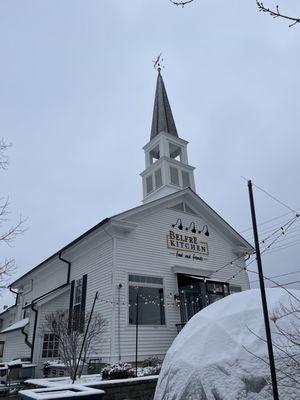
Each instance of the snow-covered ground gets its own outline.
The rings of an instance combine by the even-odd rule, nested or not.
[[[166,356],[161,370],[154,400],[268,400],[273,398],[270,383],[270,374],[266,343],[260,338],[265,338],[265,331],[259,290],[250,290],[229,296],[207,307],[194,316],[176,338]],[[286,365],[286,359],[282,359],[282,353],[275,349],[280,398],[288,400],[300,400],[300,386],[293,378],[295,374],[295,364]],[[289,307],[293,299],[284,289],[267,289],[267,294],[270,316],[279,311],[282,305]],[[291,314],[280,319],[279,323],[281,327],[288,329],[295,323],[299,324],[299,320]],[[278,340],[278,333],[274,321],[270,320],[274,341]],[[292,295],[300,299],[300,291],[293,290]]]

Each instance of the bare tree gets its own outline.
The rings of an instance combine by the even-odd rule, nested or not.
[[[265,6],[263,2],[256,0],[255,0],[259,11],[264,12],[268,14],[274,18],[279,18],[290,21],[289,27],[291,27],[295,25],[300,22],[300,17],[297,17],[289,15],[284,14],[280,12],[278,4],[274,9],[270,8],[267,6]],[[187,4],[194,2],[194,0],[168,0],[174,5],[183,7]]]
[[[289,298],[289,305],[281,304],[276,311],[272,314],[270,318],[274,323],[275,329],[272,334],[272,343],[274,351],[277,377],[278,383],[278,388],[292,388],[299,391],[300,389],[300,305],[300,300],[295,296]],[[245,346],[245,350],[261,362],[269,365],[269,362],[265,358],[250,351]],[[249,331],[260,340],[266,343],[266,339],[249,328]],[[270,383],[269,378],[266,382]]]
[[[83,326],[78,323],[78,316],[75,315],[70,322],[68,311],[57,311],[46,315],[44,324],[41,329],[41,333],[42,337],[46,333],[54,334],[58,343],[58,349],[59,357],[67,368],[70,377],[73,381],[75,377],[76,366],[79,358],[80,350],[82,346],[85,334],[86,334],[83,350],[80,362],[80,366],[78,376],[81,376],[85,362],[93,350],[95,345],[101,342],[103,333],[105,330],[106,322],[99,313],[94,312],[87,332],[85,330],[90,314],[86,313],[84,317]]]
[[[0,197],[0,227],[2,228],[2,232],[0,232],[0,243],[12,246],[13,242],[17,236],[23,233],[25,229],[24,226],[25,221],[21,216],[15,224],[8,226],[9,203],[8,198]],[[6,287],[7,283],[6,279],[15,269],[15,260],[11,258],[0,262],[0,290]],[[8,167],[8,158],[6,154],[7,149],[12,145],[6,143],[3,139],[0,139],[0,170],[6,170]]]

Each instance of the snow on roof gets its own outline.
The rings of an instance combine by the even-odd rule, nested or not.
[[[170,398],[174,400],[181,400],[189,398],[196,400],[201,400],[214,398],[236,400],[240,399],[263,400],[274,398],[270,394],[270,370],[267,362],[268,358],[264,323],[260,293],[259,289],[253,289],[228,296],[210,305],[199,312],[189,321],[176,338],[168,351],[164,360],[156,389],[155,400]],[[284,307],[289,307],[293,298],[300,299],[300,291],[292,290],[286,291],[280,288],[266,289],[268,303],[271,329],[273,333],[273,344],[278,340],[278,331],[272,316]],[[294,371],[289,369],[284,377],[277,375],[283,383],[280,388],[280,398],[292,400],[300,400],[300,386],[288,381],[289,374],[293,375]],[[276,322],[284,329],[288,331],[296,322],[299,326],[299,316],[293,317],[292,313],[287,313],[285,317]],[[282,363],[282,355],[277,348],[273,346],[278,373],[284,370]],[[285,345],[285,338],[281,337],[282,344]]]
[[[21,320],[20,320],[6,328],[1,331],[0,334],[5,333],[6,333],[17,330],[24,328],[29,322],[29,318],[25,318]]]

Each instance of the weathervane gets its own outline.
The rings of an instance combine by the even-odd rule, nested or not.
[[[162,53],[160,53],[156,59],[157,60],[153,60],[155,70],[156,69],[160,74],[161,69],[165,67],[162,65],[163,59],[164,58],[161,58]]]

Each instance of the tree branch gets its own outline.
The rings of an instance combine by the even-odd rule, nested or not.
[[[7,169],[8,165],[8,158],[5,154],[5,152],[7,149],[7,148],[11,146],[11,144],[7,144],[2,137],[1,139],[0,137],[0,169]]]
[[[280,18],[288,20],[293,22],[288,26],[291,27],[297,24],[298,23],[300,23],[300,18],[298,17],[294,17],[282,14],[279,10],[279,6],[277,4],[276,9],[277,10],[273,10],[264,6],[263,2],[256,0],[256,1],[259,11],[268,13],[270,15],[274,18]]]
[[[192,2],[195,0],[184,0],[182,1],[170,0],[171,3],[177,6],[179,6],[183,7],[187,4]]]

